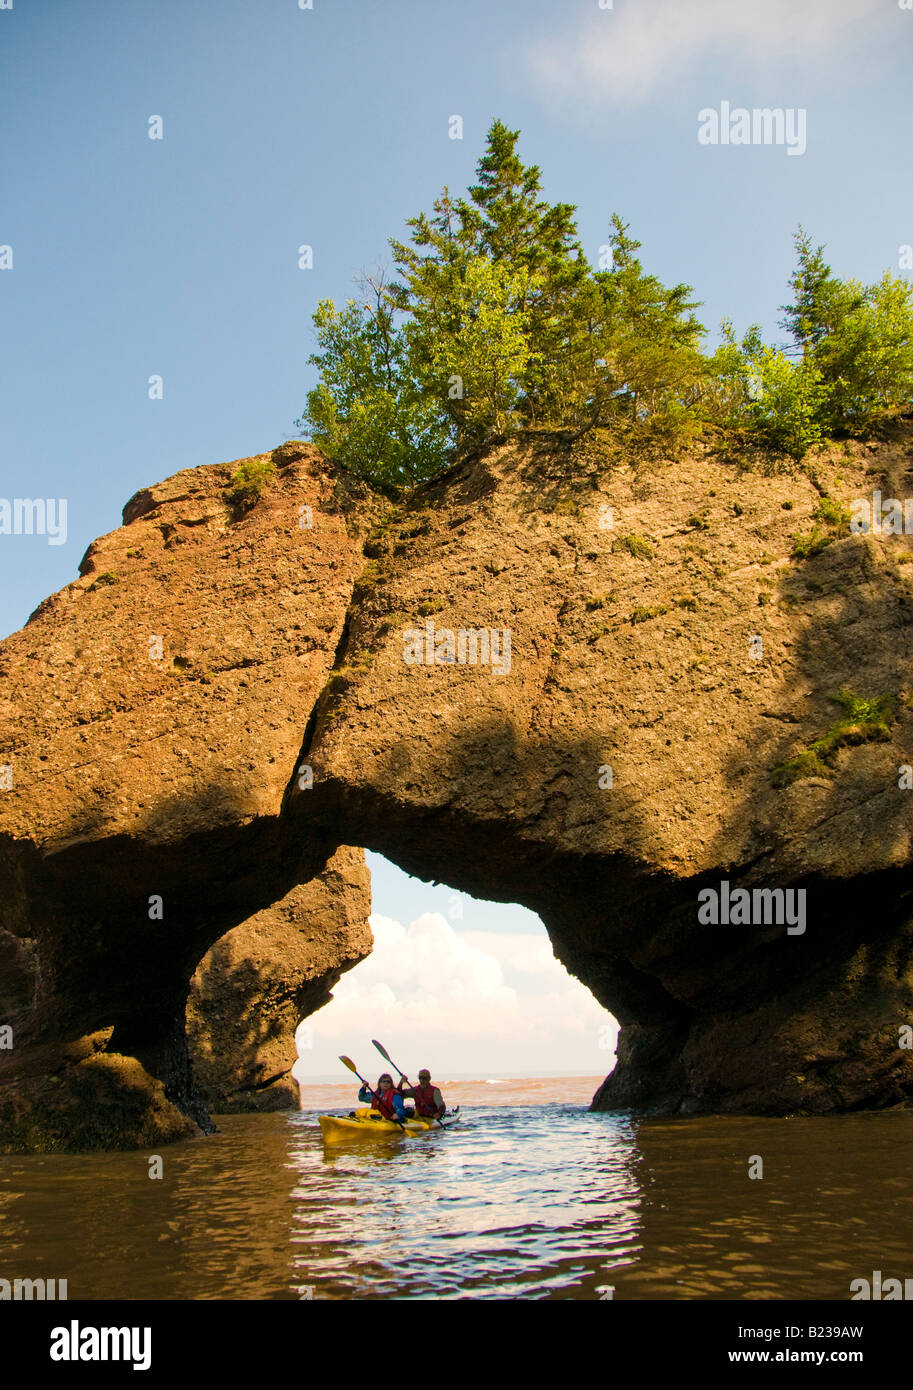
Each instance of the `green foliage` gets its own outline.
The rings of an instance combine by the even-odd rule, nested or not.
[[[856,280],[840,281],[824,261],[822,245],[814,249],[801,226],[796,235],[797,266],[790,281],[794,300],[784,307],[783,326],[788,329],[804,365],[815,372],[821,387],[820,418],[824,429],[858,435],[868,431],[882,418],[909,408],[913,397],[913,284],[887,272],[878,283],[866,287]]]
[[[275,466],[268,458],[259,458],[245,461],[231,477],[230,485],[225,494],[225,499],[236,515],[241,515],[250,510],[257,502],[265,485],[275,476],[276,471]]]
[[[846,311],[836,330],[824,337],[815,349],[814,358],[827,388],[827,422],[831,428],[858,435],[868,432],[880,420],[909,407],[913,394],[913,285],[887,273],[879,283],[866,288],[851,280],[846,287]]]
[[[575,397],[579,360],[587,326],[580,311],[591,271],[578,241],[573,206],[566,203],[549,204],[541,196],[541,175],[537,166],[524,166],[515,151],[519,135],[496,120],[488,132],[488,146],[478,166],[478,183],[469,189],[474,211],[469,220],[478,237],[477,250],[497,264],[526,273],[529,282],[521,305],[527,320],[531,351],[518,376],[523,420],[528,424],[565,423]]]
[[[377,629],[378,635],[383,635],[395,628],[404,626],[412,621],[410,615],[400,611],[393,611],[386,614],[381,621]]]
[[[814,526],[812,531],[809,535],[797,534],[793,537],[793,547],[792,554],[793,558],[801,560],[810,558],[818,554],[836,539],[835,535],[818,526]]]
[[[618,537],[619,543],[631,556],[644,560],[650,560],[654,557],[652,548],[647,540],[637,535],[631,534]]]
[[[451,339],[466,331],[475,339],[468,358],[492,353],[507,365],[515,394],[513,426],[566,422],[579,390],[577,379],[586,323],[582,308],[589,282],[589,267],[578,242],[571,204],[550,204],[542,198],[540,169],[523,165],[515,150],[519,135],[496,120],[489,130],[487,148],[477,167],[477,183],[469,189],[469,200],[453,200],[446,187],[430,218],[423,214],[409,220],[412,246],[393,239],[390,244],[402,281],[392,294],[394,304],[423,324],[416,365],[427,364],[429,330]],[[498,434],[507,423],[497,405],[504,374],[498,369],[498,389],[490,394],[487,411],[480,403],[471,421],[469,405],[456,406],[448,393],[446,409],[458,433],[457,450],[474,447],[485,428]],[[516,316],[525,346],[512,341],[500,318],[504,310]],[[475,302],[479,295],[489,306],[491,343],[483,325],[476,324]],[[487,280],[476,264],[484,261],[496,274]],[[431,373],[432,386],[440,395],[442,383]],[[471,393],[464,378],[464,402]]]
[[[534,360],[528,298],[534,283],[526,269],[511,271],[505,264],[474,255],[466,260],[460,277],[452,286],[448,307],[452,320],[441,325],[434,304],[416,302],[406,333],[411,362],[425,399],[447,401],[446,408],[456,428],[458,452],[481,446],[491,438],[503,435],[518,424],[524,372]]]
[[[815,519],[822,521],[835,528],[841,529],[849,527],[851,513],[849,508],[829,497],[823,497],[819,503],[814,514]]]
[[[828,777],[832,775],[831,769],[813,749],[806,749],[774,768],[771,779],[773,787],[781,789],[798,780],[814,777]]]
[[[653,606],[641,605],[632,610],[631,619],[632,624],[636,624],[653,619],[668,613],[668,608],[663,605],[655,605]]]
[[[351,473],[390,490],[414,486],[489,444],[530,428],[590,433],[590,450],[605,460],[674,456],[708,430],[743,452],[795,464],[833,434],[860,434],[913,404],[913,284],[887,273],[875,286],[838,279],[801,227],[795,236],[797,259],[782,323],[792,340],[786,349],[766,343],[755,324],[738,341],[730,321],[723,321],[721,346],[707,356],[690,285],[666,285],[644,268],[627,224],[615,213],[597,272],[580,249],[573,205],[543,198],[539,167],[524,165],[517,152],[519,133],[495,120],[467,195],[454,198],[446,187],[431,209],[407,220],[408,240],[389,240],[397,278],[362,277],[362,297],[341,307],[322,299],[313,317],[318,349],[308,360],[320,373],[297,425]],[[828,543],[822,528],[811,544]]]
[[[894,698],[889,692],[873,697],[860,697],[845,689],[841,689],[838,693],[828,698],[846,711],[844,720],[831,731],[831,740],[838,734],[840,739],[833,746],[843,746],[848,743],[866,741],[874,737],[882,741],[890,739],[889,725],[894,713]],[[865,737],[846,737],[855,731],[864,731]]]
[[[789,282],[794,296],[793,302],[783,306],[784,318],[780,324],[789,331],[794,342],[805,356],[811,355],[826,336],[836,328],[847,307],[846,298],[840,283],[832,274],[823,257],[823,246],[813,248],[809,237],[800,226],[794,237],[797,263]]]
[[[391,308],[384,302],[382,285],[373,306],[350,299],[341,312],[330,300],[321,300],[313,319],[321,352],[311,355],[310,362],[320,368],[321,379],[308,395],[305,412],[295,425],[308,430],[312,441],[358,476],[377,483],[398,486],[422,481],[437,472],[446,458],[446,434],[440,412],[428,400],[423,400],[410,373],[405,341],[394,328]]]
[[[875,741],[888,741],[891,737],[890,726],[894,713],[894,697],[888,693],[868,698],[858,696],[847,690],[843,689],[828,699],[845,709],[844,717],[808,747],[776,767],[772,774],[773,786],[781,788],[803,778],[818,776],[832,776],[837,753],[840,748]]]
[[[572,516],[579,519],[583,516],[583,510],[579,498],[575,497],[561,497],[554,504],[552,508],[552,512],[557,515],[564,516]]]
[[[704,329],[691,312],[699,305],[690,298],[691,288],[683,283],[668,289],[655,276],[645,274],[636,253],[641,244],[628,236],[628,225],[615,213],[609,242],[613,260],[612,270],[598,271],[593,279],[598,292],[594,302],[597,319],[592,341],[595,352],[593,396],[599,422],[671,428],[672,436],[692,436],[700,430],[696,406],[705,365],[697,344]]]
[[[797,559],[807,559],[819,553],[840,536],[841,532],[848,534],[850,515],[849,509],[826,496],[821,501],[813,514],[814,525],[810,535],[796,534],[793,539],[793,557]]]
[[[785,351],[763,343],[757,324],[737,344],[730,321],[722,322],[723,343],[711,359],[703,396],[708,418],[744,439],[748,445],[800,461],[810,449],[833,434],[864,434],[883,418],[910,408],[913,398],[913,284],[887,273],[878,284],[867,287],[854,280],[840,281],[824,261],[823,247],[814,247],[801,227],[796,235],[797,265],[789,282],[794,296],[784,308],[783,326],[791,334],[792,346]],[[814,544],[828,544],[827,534],[821,531]]]
[[[741,435],[749,445],[788,456],[797,461],[822,438],[820,416],[823,393],[816,368],[810,364],[793,362],[781,351],[762,342],[759,325],[752,325],[738,344],[730,321],[724,320],[722,327],[723,343],[710,360],[706,407],[710,418]]]

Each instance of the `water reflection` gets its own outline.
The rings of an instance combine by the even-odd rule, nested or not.
[[[0,1158],[0,1277],[68,1278],[71,1298],[301,1298],[502,1298],[599,1298],[610,1288],[616,1298],[849,1298],[849,1281],[881,1268],[887,1278],[912,1276],[913,1199],[907,1179],[913,1119],[907,1112],[814,1119],[718,1119],[636,1122],[625,1116],[591,1115],[578,1105],[474,1106],[455,1129],[386,1143],[370,1140],[325,1148],[312,1114],[223,1117],[219,1135],[163,1149],[164,1177],[151,1180],[147,1154]],[[748,1178],[751,1155],[763,1157],[763,1180]]]
[[[582,1111],[575,1107],[552,1107],[546,1112],[517,1108],[477,1109],[457,1128],[394,1144],[352,1141],[324,1154],[315,1154],[307,1118],[298,1121],[302,1139],[291,1150],[301,1176],[295,1188],[295,1243],[301,1247],[295,1266],[300,1279],[333,1297],[363,1296],[367,1279],[373,1296],[541,1296],[565,1286],[575,1272],[624,1259],[636,1230],[638,1191],[634,1175],[634,1128],[629,1120],[592,1117],[591,1140],[570,1150]],[[337,1198],[341,1187],[351,1196],[343,1203]]]

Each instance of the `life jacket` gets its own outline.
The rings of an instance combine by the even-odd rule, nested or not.
[[[437,1108],[434,1097],[435,1086],[431,1085],[425,1086],[417,1085],[414,1089],[416,1111],[419,1115],[428,1116],[437,1116]]]
[[[397,1117],[391,1098],[397,1094],[393,1087],[382,1093],[376,1090],[373,1094],[373,1102],[374,1108],[382,1114],[387,1119],[391,1120]]]

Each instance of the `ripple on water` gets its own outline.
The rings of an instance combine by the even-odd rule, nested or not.
[[[597,1298],[610,1285],[616,1298],[848,1298],[850,1280],[877,1270],[908,1276],[913,1204],[906,1173],[913,1119],[905,1113],[788,1120],[734,1118],[640,1122],[621,1115],[593,1115],[575,1105],[496,1104],[466,1107],[463,1123],[448,1132],[383,1143],[369,1140],[326,1148],[312,1113],[224,1117],[217,1136],[165,1148],[163,1180],[150,1180],[146,1154],[0,1158],[1,1277],[67,1277],[71,1298],[294,1298],[310,1288],[316,1298]],[[764,1180],[747,1177],[751,1154],[764,1156]]]

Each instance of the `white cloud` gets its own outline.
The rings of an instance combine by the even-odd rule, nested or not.
[[[526,933],[457,932],[440,913],[424,913],[407,928],[386,916],[371,915],[375,946],[371,956],[343,976],[330,1003],[303,1022],[312,1046],[302,1048],[296,1075],[327,1074],[339,1050],[363,1057],[366,1076],[375,1069],[378,1057],[368,1045],[372,1036],[380,1039],[400,1065],[413,1070],[424,1063],[439,1071],[463,1072],[558,1071],[606,1072],[611,1068],[612,1051],[606,1048],[606,1025],[611,1025],[612,1047],[615,1034],[613,1020],[580,982],[572,978],[555,958],[547,935]]]
[[[687,73],[708,53],[724,61],[737,78],[740,65],[767,66],[779,59],[792,59],[800,73],[816,63],[833,63],[840,50],[849,62],[855,59],[860,33],[886,12],[884,0],[718,0],[618,0],[615,10],[594,10],[581,27],[564,39],[551,34],[530,40],[525,57],[538,86],[560,102],[587,107],[642,101]]]

